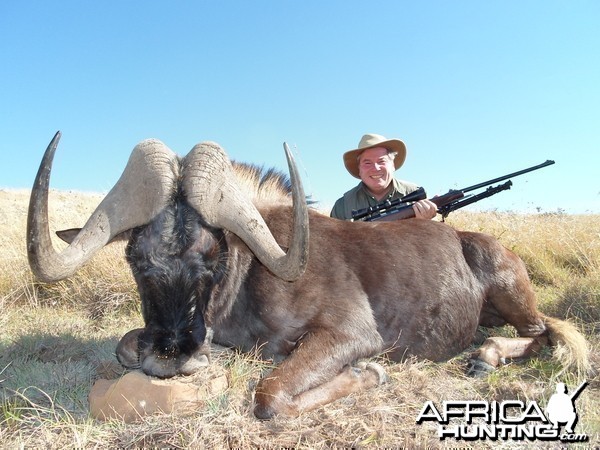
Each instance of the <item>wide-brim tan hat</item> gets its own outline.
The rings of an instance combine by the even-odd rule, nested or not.
[[[404,163],[406,156],[406,146],[400,139],[388,139],[383,136],[376,134],[365,134],[360,141],[357,149],[347,151],[343,156],[344,164],[349,173],[356,178],[360,178],[358,164],[358,156],[364,151],[371,148],[382,147],[397,153],[394,160],[395,170],[399,169]]]

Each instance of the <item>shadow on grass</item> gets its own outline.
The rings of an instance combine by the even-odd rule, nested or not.
[[[0,343],[0,402],[6,415],[6,409],[12,405],[16,408],[46,408],[63,410],[74,416],[87,416],[89,407],[88,396],[91,387],[97,378],[116,378],[124,372],[115,357],[114,352],[120,336],[99,339],[76,337],[69,333],[50,334],[46,333],[30,333],[21,336],[8,343]]]

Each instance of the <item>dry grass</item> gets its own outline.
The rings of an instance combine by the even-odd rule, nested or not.
[[[0,240],[3,257],[0,263],[0,448],[167,448],[443,448],[447,447],[496,448],[518,448],[520,444],[486,442],[439,441],[431,424],[415,425],[415,420],[427,399],[439,404],[445,400],[535,400],[545,406],[561,369],[546,353],[530,361],[509,363],[485,379],[469,379],[463,373],[469,350],[442,365],[415,360],[396,365],[381,360],[392,380],[378,389],[353,395],[295,419],[255,420],[252,414],[252,388],[269,367],[253,355],[222,351],[213,361],[227,370],[231,388],[210,400],[202,413],[185,416],[150,416],[141,423],[126,425],[117,421],[99,423],[89,418],[87,395],[95,378],[117,376],[121,371],[113,355],[117,340],[128,330],[141,325],[136,289],[123,258],[123,244],[113,244],[102,251],[93,261],[72,278],[53,285],[38,284],[31,277],[26,258],[25,239],[27,192],[0,191]],[[536,287],[542,312],[557,317],[570,319],[583,330],[592,347],[592,364],[596,372],[588,375],[589,385],[577,402],[580,420],[576,431],[590,435],[589,448],[600,444],[600,381],[597,373],[600,363],[598,331],[600,327],[600,237],[597,216],[485,214],[460,211],[450,216],[447,223],[455,227],[493,234],[525,260]],[[51,192],[51,230],[80,226],[101,197],[70,192]],[[576,378],[564,375],[559,378],[570,386],[577,384]],[[512,335],[512,329],[492,330],[494,335]]]
[[[501,213],[479,214],[462,212],[448,218],[448,223],[459,229],[484,232],[497,237],[504,246],[512,250],[524,260],[531,278],[537,290],[539,307],[544,313],[561,318],[569,318],[583,325],[590,334],[597,334],[600,330],[600,228],[598,224],[599,215],[576,215],[556,214],[522,215]]]

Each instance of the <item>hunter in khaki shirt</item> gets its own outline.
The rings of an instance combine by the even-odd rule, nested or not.
[[[377,204],[387,199],[392,200],[403,196],[416,190],[418,186],[412,183],[395,179],[393,174],[404,162],[406,155],[406,147],[402,141],[395,139],[387,139],[381,135],[371,134],[366,134],[362,138],[357,149],[346,152],[343,156],[344,164],[349,173],[362,181],[356,187],[347,192],[339,199],[335,203],[329,216],[344,220],[351,220],[353,210],[363,209]],[[437,207],[431,200],[426,199],[417,201],[412,205],[416,218],[423,219],[432,219],[436,215]]]
[[[378,200],[371,194],[362,181],[352,189],[346,192],[341,198],[336,201],[329,216],[344,220],[348,220],[352,218],[352,211],[374,206],[386,200],[393,200],[404,196],[418,189],[418,185],[408,182],[395,179],[392,180],[392,188],[384,198]]]

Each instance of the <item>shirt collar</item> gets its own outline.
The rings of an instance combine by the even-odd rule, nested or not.
[[[396,178],[392,178],[392,187],[386,196],[380,201],[383,201],[395,195],[400,192],[399,185],[399,184]],[[360,185],[359,189],[369,198],[373,200],[377,200],[375,198],[370,192],[367,188],[363,181],[361,181],[359,187]]]

